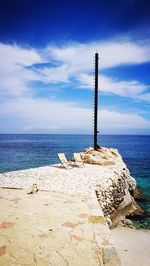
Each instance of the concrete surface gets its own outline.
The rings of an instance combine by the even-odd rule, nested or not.
[[[85,198],[81,196],[72,196],[54,192],[40,192],[36,194],[27,194],[27,191],[21,190],[11,190],[1,189],[0,192],[0,265],[8,266],[17,265],[73,265],[100,265],[101,256],[99,248],[94,240],[93,227],[93,223],[89,222],[89,210]]]
[[[107,180],[113,173],[114,168],[111,166],[107,167],[94,165],[87,165],[83,168],[63,169],[58,165],[50,166],[11,172],[0,174],[0,265],[4,266],[27,265],[35,265],[39,266],[54,265],[62,266],[66,265],[75,266],[96,266],[94,265],[116,266],[121,265],[112,239],[111,233],[106,222],[102,211],[98,203],[95,192],[95,188],[98,182],[105,178]],[[39,189],[38,194],[28,194],[31,190],[33,183],[36,183]]]

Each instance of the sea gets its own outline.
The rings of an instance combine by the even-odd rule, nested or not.
[[[57,155],[60,152],[64,152],[69,160],[70,158],[71,160],[73,152],[80,152],[85,148],[93,145],[93,135],[55,134],[0,134],[0,173],[43,166],[54,164],[59,162]],[[137,180],[137,183],[141,190],[145,198],[138,202],[142,208],[146,211],[146,215],[143,217],[133,218],[133,221],[137,228],[141,228],[150,229],[150,135],[139,136],[137,135],[98,135],[98,142],[99,146],[117,148],[130,171],[131,175]]]

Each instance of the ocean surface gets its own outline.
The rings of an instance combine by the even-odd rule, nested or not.
[[[86,147],[93,146],[93,135],[66,135],[38,134],[34,134],[30,135],[26,134],[0,134],[0,173],[11,171],[49,165],[51,164],[58,163],[57,152],[64,152],[68,158],[71,158],[73,152],[78,152],[82,151]],[[99,140],[98,142],[100,146],[110,147],[117,148],[121,154],[128,167],[130,171],[132,176],[136,179],[138,184],[142,190],[145,196],[149,197],[139,203],[147,212],[147,215],[144,219],[142,218],[135,221],[137,226],[146,228],[150,228],[150,199],[149,201],[150,193],[150,136],[106,135],[99,135]]]

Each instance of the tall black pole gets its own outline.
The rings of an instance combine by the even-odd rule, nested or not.
[[[97,129],[98,113],[98,53],[95,53],[95,93],[94,97],[95,95],[94,100],[94,149],[96,150],[98,146],[97,141],[97,135],[98,131]]]

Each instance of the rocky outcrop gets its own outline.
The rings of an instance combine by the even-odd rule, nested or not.
[[[136,180],[131,176],[129,171],[126,165],[123,161],[121,156],[118,151],[118,150],[110,148],[100,148],[96,150],[92,148],[86,148],[81,154],[83,160],[87,163],[96,164],[104,166],[113,167],[114,171],[113,177],[112,175],[106,179],[106,178],[97,185],[96,192],[99,203],[102,209],[108,223],[110,227],[115,226],[120,223],[126,226],[132,227],[132,222],[126,219],[126,216],[135,214],[142,215],[143,211],[135,201],[132,195],[133,195],[136,190],[137,185],[136,184]]]
[[[90,147],[90,148],[85,149],[81,154],[83,160],[87,163],[95,164],[100,165],[114,165],[116,160],[116,157],[121,160],[121,158],[117,150],[115,149],[99,148],[98,150],[94,150],[94,149]]]

